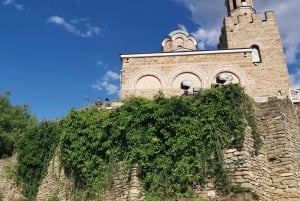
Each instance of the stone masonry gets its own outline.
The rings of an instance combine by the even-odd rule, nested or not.
[[[134,166],[129,173],[121,163],[115,164],[111,170],[111,179],[107,188],[105,191],[100,191],[97,196],[93,199],[87,199],[85,193],[80,191],[75,188],[74,182],[72,178],[66,176],[59,162],[58,153],[50,163],[46,177],[43,180],[40,186],[36,197],[36,201],[46,201],[53,196],[58,197],[60,201],[88,200],[91,201],[143,201],[143,196],[141,188],[140,183],[137,176],[137,168],[138,167]],[[9,200],[12,201],[19,201],[17,200]]]
[[[148,98],[153,98],[159,91],[163,92],[166,96],[179,96],[186,92],[191,93],[213,87],[220,83],[217,78],[221,75],[227,75],[225,84],[230,83],[239,83],[246,89],[246,93],[252,97],[266,97],[285,96],[289,94],[290,81],[280,36],[278,29],[275,13],[271,11],[265,13],[264,17],[255,11],[252,0],[226,0],[226,4],[229,15],[225,17],[219,40],[218,50],[196,50],[197,42],[195,38],[184,30],[176,30],[171,32],[163,39],[162,46],[162,52],[155,53],[133,54],[121,54],[121,61],[122,65],[121,74],[121,97],[126,98],[133,96],[140,96]],[[185,81],[189,81],[191,87],[184,92],[181,84]]]
[[[253,148],[253,140],[251,134],[251,127],[247,127],[245,142],[242,150],[232,149],[224,151],[226,167],[232,171],[231,182],[251,189],[259,195],[261,201],[300,201],[300,105],[292,104],[287,97],[290,84],[285,58],[278,29],[275,12],[266,12],[264,17],[255,11],[252,0],[226,0],[228,15],[224,19],[217,50],[196,50],[197,42],[194,37],[182,30],[172,31],[162,42],[162,52],[141,54],[121,54],[122,67],[121,84],[121,98],[127,98],[133,96],[139,96],[151,98],[160,91],[167,96],[180,96],[184,94],[184,90],[189,94],[201,90],[229,83],[240,83],[245,89],[246,93],[256,100],[261,100],[254,105],[263,146],[257,155]],[[108,189],[99,196],[104,201],[139,201],[143,200],[142,190],[137,175],[138,167],[133,167],[131,171],[125,171],[121,164],[116,164]],[[75,200],[76,192],[72,179],[67,178],[60,167],[58,155],[50,163],[47,175],[40,186],[37,196],[37,201],[45,201],[54,196],[58,197],[62,201],[70,201]],[[7,168],[11,162],[15,163],[15,158],[0,161],[0,191],[3,195],[3,201],[19,201],[22,197],[12,181],[8,180]],[[208,198],[218,197],[213,185],[209,183],[206,189],[195,189],[195,194]],[[189,89],[183,89],[182,85],[184,81],[190,81]],[[220,83],[218,79],[221,75],[225,75],[226,79],[225,83]]]
[[[9,172],[12,171],[15,167],[17,161],[16,159],[16,155],[15,155],[10,158],[0,160],[0,192],[1,196],[0,200],[3,201],[20,201],[24,198],[23,197],[19,188],[18,189],[14,181],[9,177],[11,177]]]
[[[255,109],[258,123],[258,127],[261,133],[263,145],[258,154],[255,153],[251,131],[251,127],[246,127],[246,135],[244,145],[242,150],[233,149],[225,150],[225,166],[231,170],[231,178],[232,182],[246,188],[250,188],[260,196],[260,201],[300,201],[300,117],[299,113],[300,109],[300,105],[294,105],[287,99],[282,100],[275,98],[269,98],[267,102],[261,103],[255,103]],[[135,167],[129,172],[125,171],[121,164],[118,164],[112,172],[113,177],[110,185],[101,201],[142,201],[143,197],[142,190],[137,175],[137,167]],[[71,201],[73,189],[69,179],[67,179],[59,168],[59,164],[58,157],[51,162],[49,167],[48,174],[42,183],[37,196],[37,201],[45,201],[54,194],[57,193],[61,201]],[[195,194],[201,197],[212,199],[218,197],[213,185],[209,182],[205,189],[195,189]]]
[[[217,75],[222,72],[231,72],[239,81],[243,86],[247,86],[246,89],[247,93],[254,95],[258,89],[254,78],[261,72],[251,63],[251,50],[247,49],[241,49],[234,52],[230,51],[202,52],[192,53],[194,52],[178,53],[172,53],[172,56],[164,56],[164,54],[156,57],[137,57],[123,58],[123,68],[124,70],[122,78],[122,97],[139,96],[150,98],[157,94],[159,88],[166,96],[179,96],[183,94],[183,90],[180,88],[180,84],[183,79],[188,79],[193,81],[193,87],[199,87],[203,89],[210,88],[212,83],[214,83]],[[192,93],[192,87],[189,91]]]
[[[247,128],[245,144],[243,150],[239,151],[235,149],[225,151],[226,163],[228,167],[232,170],[232,182],[251,189],[259,195],[261,201],[300,201],[300,129],[299,106],[291,104],[288,100],[278,100],[272,97],[267,103],[256,103],[256,107],[257,118],[262,137],[263,146],[258,155],[254,155],[252,135],[251,137],[251,127]]]

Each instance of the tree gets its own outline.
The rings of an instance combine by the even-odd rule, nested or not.
[[[37,121],[36,117],[30,114],[28,105],[17,105],[15,106],[11,105],[9,97],[10,97],[10,92],[6,92],[2,95],[0,95],[0,158],[10,156],[14,153],[15,146],[18,140],[27,131],[30,126],[36,125]]]

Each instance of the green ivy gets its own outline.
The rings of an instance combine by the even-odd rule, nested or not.
[[[57,192],[55,193],[48,199],[46,200],[49,201],[60,201],[59,197]]]
[[[22,188],[22,194],[29,200],[35,200],[35,195],[42,180],[46,174],[51,159],[53,158],[55,150],[58,144],[60,131],[59,127],[58,122],[54,121],[43,121],[38,125],[28,130],[23,137],[19,140],[18,147],[18,156],[17,158],[18,162],[16,172],[16,178],[17,182]]]
[[[96,107],[89,109],[85,109],[77,111],[73,108],[67,116],[61,120],[62,130],[60,147],[62,163],[68,175],[72,175],[75,179],[76,184],[78,187],[85,186],[92,188],[95,186],[103,186],[105,182],[105,177],[107,174],[108,164],[110,156],[111,144],[111,140],[109,136],[109,132],[107,129],[107,124],[109,124],[108,111],[106,110],[100,110]]]
[[[4,196],[2,191],[0,191],[0,201],[3,201],[4,200]]]
[[[62,121],[63,132],[60,141],[60,145],[62,164],[69,174],[75,177],[78,186],[87,188],[93,194],[93,187],[100,186],[104,188],[107,183],[111,163],[118,161],[123,161],[132,166],[138,165],[139,175],[146,195],[146,199],[150,201],[155,196],[163,200],[182,197],[192,197],[194,185],[205,185],[208,179],[213,180],[215,185],[220,192],[226,193],[230,192],[230,183],[227,170],[223,168],[223,149],[242,146],[244,141],[245,127],[247,123],[253,128],[254,146],[257,151],[261,145],[259,134],[256,127],[254,111],[250,99],[239,85],[227,85],[223,87],[207,90],[197,96],[190,96],[166,98],[160,93],[152,100],[140,98],[132,98],[125,101],[124,105],[116,110],[110,111],[94,108],[79,110],[72,110]]]

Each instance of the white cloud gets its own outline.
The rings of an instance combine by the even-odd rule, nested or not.
[[[98,35],[101,31],[101,29],[99,27],[90,25],[88,22],[86,25],[87,29],[86,32],[81,34],[82,37],[93,37],[94,35]]]
[[[15,4],[14,7],[19,10],[24,10],[24,5],[19,4]]]
[[[300,12],[297,10],[300,6],[300,0],[284,0],[286,1],[278,0],[254,0],[254,7],[258,12],[263,14],[265,11],[274,10],[276,14],[283,43],[285,50],[287,61],[290,64],[298,62],[297,55],[299,56],[300,50],[300,34],[298,34],[300,31]],[[218,42],[218,38],[221,28],[223,21],[224,16],[226,16],[226,10],[225,6],[224,1],[216,0],[173,0],[180,3],[182,3],[189,11],[190,9],[192,20],[200,27],[194,33],[199,41],[199,47],[203,48],[203,47],[207,48],[209,46],[214,45],[216,46]],[[214,35],[218,35],[215,39],[211,38],[216,36]]]
[[[14,0],[6,0],[2,2],[4,6],[5,5],[9,5],[14,3],[16,1]]]
[[[118,80],[120,77],[121,76],[117,73],[113,72],[109,70],[105,75],[104,78],[104,80]]]
[[[60,25],[65,23],[65,20],[61,17],[57,16],[53,16],[49,18],[48,21],[48,22],[57,24],[61,24]]]
[[[113,81],[119,80],[120,76],[118,73],[113,72],[109,70],[109,71],[106,72],[104,76],[96,81],[96,83],[91,85],[91,87],[95,89],[100,91],[104,90],[106,91],[108,95],[117,94],[119,94],[119,86],[113,83]]]
[[[291,73],[290,76],[292,83],[292,88],[296,89],[300,89],[300,69],[298,68],[295,73]]]
[[[201,49],[205,49],[205,48],[214,46],[218,43],[218,39],[220,34],[220,32],[214,29],[208,30],[202,28],[198,28],[198,30],[196,32],[192,33],[194,35],[198,42],[198,48]]]
[[[196,0],[174,0],[183,4],[191,13],[191,17],[194,22],[198,27],[198,29],[192,33],[198,41],[198,49],[206,49],[210,47],[216,47],[217,45],[223,20],[223,19],[226,14],[226,8],[222,6],[224,6],[224,2],[219,0],[200,0],[202,1]]]
[[[58,25],[62,27],[67,31],[75,35],[85,38],[91,38],[100,34],[101,30],[100,28],[96,26],[92,26],[91,24],[87,22],[84,25],[85,29],[86,30],[82,31],[75,26],[78,23],[88,21],[86,20],[79,20],[75,21],[73,20],[69,22],[67,21],[63,18],[59,16],[53,16],[49,18],[48,18],[47,22],[50,23]]]
[[[178,24],[178,28],[187,32],[188,32],[187,28],[183,25],[182,24]]]
[[[6,0],[2,1],[2,4],[6,6],[10,6],[8,5],[12,6],[18,10],[22,11],[23,10],[25,9],[25,6],[21,4],[15,2],[17,1],[14,0]]]
[[[115,94],[119,92],[119,87],[116,85],[109,83],[106,81],[105,81],[101,83],[101,87],[103,88],[107,91],[108,95],[110,95]]]
[[[274,0],[270,1],[266,0],[262,0],[255,2],[255,4],[260,12],[267,10],[275,10],[276,14],[283,43],[285,49],[286,59],[289,64],[293,64],[299,62],[299,59],[297,59],[297,55],[299,55],[300,51],[300,34],[299,36],[300,28],[300,23],[298,19],[300,18],[300,12],[297,10],[300,6],[300,1],[296,0],[284,0],[286,1],[278,0]]]
[[[100,60],[95,63],[100,66],[103,65],[103,61],[100,61]]]
[[[88,18],[76,18],[78,19],[74,19],[70,20],[71,23],[76,24],[82,22],[87,22],[88,20]]]

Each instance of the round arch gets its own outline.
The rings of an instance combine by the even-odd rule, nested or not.
[[[205,85],[206,85],[206,80],[203,72],[202,72],[198,69],[194,67],[181,67],[173,70],[169,75],[167,83],[167,86],[172,87],[172,83],[174,83],[175,79],[179,76],[183,74],[188,74],[193,75],[198,79],[201,84],[200,88],[201,87]]]
[[[130,88],[136,88],[137,84],[143,80],[141,79],[147,79],[142,81],[146,82],[149,81],[153,78],[155,82],[155,79],[160,83],[161,88],[164,88],[166,86],[166,82],[162,72],[159,71],[155,69],[145,69],[147,70],[142,70],[137,72],[133,75],[131,81],[130,79],[129,84]],[[154,83],[158,84],[157,83],[157,82]]]
[[[233,74],[238,79],[240,84],[243,85],[245,85],[247,83],[247,79],[246,74],[240,69],[235,68],[237,67],[229,66],[221,66],[223,67],[219,67],[211,73],[210,74],[208,78],[210,84],[215,83],[216,77],[221,73],[226,73]]]

